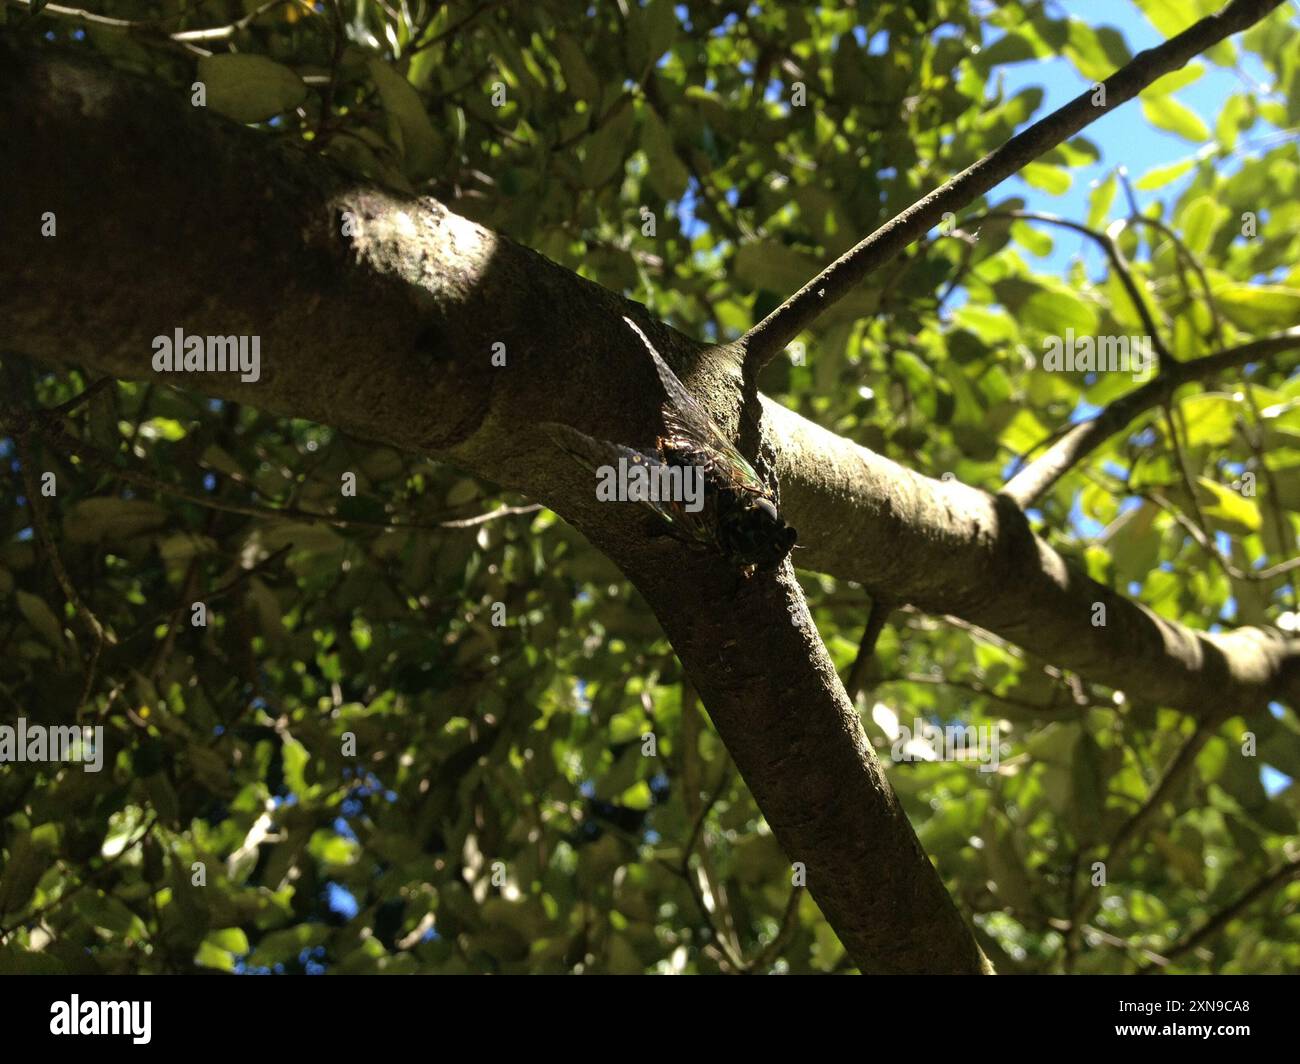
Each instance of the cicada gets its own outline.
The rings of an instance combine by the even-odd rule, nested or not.
[[[657,438],[656,451],[650,452],[591,438],[567,426],[552,424],[546,426],[559,444],[582,465],[602,476],[622,460],[625,468],[640,466],[643,473],[667,483],[676,469],[677,484],[686,475],[703,484],[702,500],[687,501],[680,494],[655,497],[639,496],[632,500],[644,504],[662,519],[664,531],[689,546],[722,554],[746,575],[777,569],[796,542],[797,532],[781,518],[774,495],[743,455],[732,445],[678,379],[634,321],[623,318],[647,349],[667,396],[660,410],[666,432]]]

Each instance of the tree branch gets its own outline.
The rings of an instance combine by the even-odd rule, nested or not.
[[[1182,780],[1194,765],[1196,756],[1214,732],[1214,725],[1203,719],[1184,742],[1142,804],[1120,827],[1108,846],[1103,860],[1108,881],[1115,876],[1120,864],[1139,832],[1167,799],[1174,786]],[[1066,956],[1073,958],[1078,952],[1084,927],[1102,903],[1102,890],[1095,888],[1077,898],[1073,906],[1067,932]]]
[[[1281,352],[1300,348],[1300,325],[1285,331],[1258,339],[1186,362],[1162,362],[1158,375],[1137,389],[1115,400],[1094,418],[1074,426],[1045,452],[1014,475],[1001,492],[1022,508],[1030,506],[1071,468],[1115,434],[1123,430],[1139,415],[1168,401],[1179,386],[1207,379],[1227,370],[1266,360]]]
[[[1248,627],[1215,634],[1173,622],[1073,568],[1048,544],[1034,535],[1020,506],[1003,494],[995,497],[955,481],[939,481],[922,476],[822,428],[760,396],[768,438],[774,442],[783,507],[800,533],[799,567],[853,581],[931,614],[953,614],[1087,680],[1201,717],[1231,703],[1245,713],[1261,710],[1271,700],[1300,704],[1300,641],[1272,628]],[[1105,605],[1105,626],[1090,623],[1098,605]]]
[[[542,509],[540,503],[517,506],[504,505],[494,510],[467,518],[449,519],[435,523],[415,522],[389,522],[352,518],[291,506],[270,506],[254,503],[244,503],[192,492],[151,475],[116,465],[110,458],[86,442],[71,435],[50,416],[53,412],[37,411],[32,414],[32,428],[46,443],[66,456],[74,456],[112,478],[156,494],[176,498],[208,510],[281,520],[296,520],[342,528],[365,528],[383,531],[404,529],[432,531],[475,527],[501,517],[531,514]]]
[[[1175,506],[1156,491],[1134,491],[1135,496],[1144,499],[1168,513],[1212,560],[1233,580],[1266,582],[1278,576],[1282,576],[1300,568],[1300,556],[1257,570],[1241,570],[1220,552],[1205,530],[1189,519]]]
[[[1157,47],[1139,53],[1128,64],[1105,80],[1105,104],[1094,105],[1092,88],[1029,127],[900,213],[835,261],[749,331],[741,340],[748,372],[754,375],[831,305],[846,295],[871,272],[881,266],[940,221],[944,213],[961,209],[1042,154],[1068,139],[1110,110],[1132,98],[1163,75],[1182,67],[1191,58],[1236,32],[1251,26],[1281,4],[1281,0],[1232,0],[1219,12],[1204,18]]]
[[[1300,858],[1285,863],[1263,876],[1231,903],[1206,921],[1198,928],[1182,938],[1165,950],[1159,963],[1152,961],[1141,967],[1136,974],[1149,974],[1161,967],[1166,966],[1179,956],[1195,949],[1223,929],[1226,925],[1263,896],[1300,874]]]
[[[146,38],[168,39],[177,42],[203,42],[230,39],[262,15],[285,3],[299,3],[301,0],[269,0],[233,23],[217,27],[168,33],[160,25],[187,12],[183,12],[150,20],[126,20],[104,16],[82,9],[50,4],[42,5],[38,13],[68,20],[137,34]],[[31,0],[5,0],[5,2],[29,9],[33,6]],[[309,4],[300,3],[305,12],[312,13]]]
[[[849,672],[845,685],[849,699],[854,702],[858,694],[864,690],[868,670],[873,659],[876,645],[892,610],[892,604],[883,596],[876,596],[872,602],[857,654]]]

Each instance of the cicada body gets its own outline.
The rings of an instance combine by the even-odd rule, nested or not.
[[[661,408],[666,433],[658,438],[656,455],[617,444],[593,439],[563,425],[549,426],[558,443],[584,466],[599,472],[622,460],[668,480],[670,475],[703,477],[703,505],[691,505],[681,497],[636,498],[666,522],[668,534],[696,548],[716,550],[748,574],[777,568],[795,544],[797,532],[780,517],[773,493],[682,384],[633,321],[624,318],[648,350],[668,398]]]

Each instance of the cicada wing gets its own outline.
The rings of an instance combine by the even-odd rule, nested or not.
[[[628,316],[623,319],[636,334],[650,355],[669,400],[664,415],[668,431],[695,438],[699,442],[707,442],[714,446],[714,438],[722,435],[697,400],[688,392],[662,358],[641,329]]]
[[[563,424],[548,422],[541,426],[555,440],[557,444],[581,465],[598,476],[606,476],[609,468],[617,468],[620,459],[625,459],[629,466],[645,466],[652,474],[666,465],[656,456],[613,442],[595,439]],[[688,512],[682,502],[665,499],[658,500],[639,496],[629,500],[645,506],[668,524],[676,537],[692,543],[708,543],[710,539],[708,526],[701,514]]]
[[[696,399],[688,392],[642,331],[630,318],[624,317],[625,321],[641,340],[651,357],[668,398],[662,409],[663,420],[670,436],[677,436],[720,455],[722,468],[715,470],[727,483],[764,496],[770,496],[768,489],[751,465],[723,434]]]
[[[565,451],[581,465],[593,472],[600,472],[601,467],[611,464],[616,464],[622,452],[632,450],[608,441],[595,439],[564,424],[546,421],[539,426]]]

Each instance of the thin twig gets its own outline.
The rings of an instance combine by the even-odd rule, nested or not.
[[[1278,576],[1287,574],[1300,568],[1300,556],[1259,570],[1241,570],[1220,552],[1205,531],[1189,519],[1171,502],[1159,493],[1151,490],[1133,489],[1132,494],[1149,502],[1170,514],[1173,518],[1230,578],[1242,581],[1266,582]]]
[[[116,645],[116,636],[101,623],[94,612],[77,591],[67,571],[57,546],[50,532],[33,470],[30,446],[26,429],[14,433],[14,440],[19,459],[24,488],[39,542],[65,597],[89,631],[93,644],[89,658],[84,666],[83,682],[75,709],[78,713],[86,703],[92,691],[102,649],[105,643]]]
[[[464,528],[475,527],[501,517],[523,515],[534,513],[543,509],[542,504],[528,504],[520,506],[513,506],[503,505],[494,510],[468,518],[447,520],[439,523],[438,528]]]
[[[1013,220],[1035,221],[1068,229],[1088,237],[1102,248],[1125,290],[1151,340],[1162,367],[1174,360],[1163,341],[1153,315],[1134,279],[1129,265],[1111,231],[1101,231],[1071,220],[1046,213],[1014,210],[990,212],[964,221],[964,225],[991,220]],[[1123,227],[1123,221],[1114,225]]]
[[[367,528],[385,530],[431,530],[474,527],[499,517],[535,512],[543,507],[539,504],[517,507],[503,506],[493,511],[470,518],[451,519],[433,524],[422,522],[386,522],[344,517],[290,506],[276,507],[222,500],[188,491],[150,475],[120,467],[92,446],[74,437],[56,424],[46,419],[34,422],[34,426],[48,442],[100,469],[113,478],[209,509],[255,517],[301,520],[325,524],[340,528]]]
[[[1194,731],[1185,741],[1141,806],[1121,825],[1108,846],[1103,859],[1108,878],[1113,877],[1128,849],[1146,823],[1168,798],[1173,789],[1194,766],[1196,756],[1218,727],[1218,721],[1207,718],[1198,722]],[[1078,944],[1084,927],[1101,904],[1101,889],[1086,890],[1072,908],[1067,939],[1071,952],[1077,952]]]
[[[850,702],[854,702],[857,696],[865,687],[866,674],[873,659],[876,645],[895,603],[878,594],[872,602],[857,654],[845,682],[845,686]]]
[[[768,968],[784,948],[798,927],[798,910],[801,897],[805,888],[796,885],[791,891],[777,933],[769,943],[758,952],[745,966],[747,971],[762,970]]]
[[[1139,224],[1152,228],[1166,236],[1174,245],[1179,257],[1188,263],[1197,275],[1212,316],[1212,337],[1220,348],[1224,346],[1223,323],[1217,300],[1211,287],[1204,267],[1197,256],[1192,253],[1178,234],[1162,220],[1141,214],[1135,214],[1126,220],[1128,225]]]
[[[1264,453],[1262,425],[1263,420],[1251,381],[1247,380],[1243,382],[1243,390],[1252,420],[1251,432],[1243,434],[1252,451],[1268,491],[1268,511],[1273,521],[1273,529],[1281,551],[1294,541],[1289,518],[1282,502],[1277,481]],[[1294,612],[1297,608],[1297,602],[1300,597],[1294,576],[1288,578],[1289,608]]]
[[[1226,926],[1229,922],[1255,902],[1290,879],[1300,874],[1300,859],[1294,859],[1282,865],[1263,876],[1231,903],[1208,919],[1194,931],[1187,934],[1165,950],[1159,962],[1153,960],[1139,968],[1137,974],[1149,974],[1158,969],[1166,966],[1179,956],[1195,949]]]
[[[1171,406],[1167,401],[1162,408],[1166,425],[1170,438],[1170,445],[1174,453],[1175,463],[1185,492],[1188,497],[1196,525],[1201,529],[1204,539],[1208,541],[1211,537],[1192,479],[1191,472],[1185,452],[1180,442]]]
[[[500,5],[503,0],[490,0],[490,2],[477,4],[470,14],[428,39],[408,49],[406,55],[411,55],[428,48],[432,47],[463,29],[471,22]]]
[[[110,386],[116,384],[116,379],[112,377],[104,377],[98,379],[75,396],[59,406],[50,408],[49,414],[60,417],[68,417],[77,409],[96,395]]]

